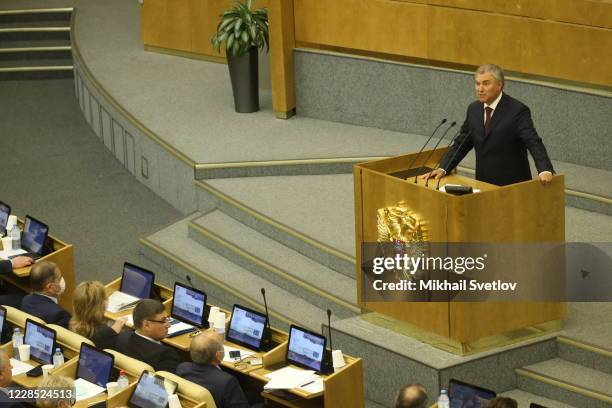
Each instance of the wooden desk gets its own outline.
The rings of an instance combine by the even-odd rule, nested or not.
[[[289,399],[263,391],[262,395],[267,402],[272,402],[272,406],[283,406],[295,408],[309,408],[313,407],[326,408],[342,407],[351,408],[364,408],[363,368],[361,359],[345,355],[345,366],[332,374],[326,375],[320,375],[324,383],[324,391],[316,393],[312,393],[299,389],[292,389],[286,391],[300,398],[294,399]],[[250,376],[260,381],[264,384],[271,380],[265,375],[288,365],[285,360],[288,343],[284,343],[264,355],[263,363],[265,367],[251,372]]]
[[[64,242],[53,236],[49,236],[54,250],[53,252],[39,259],[37,262],[44,261],[50,261],[55,263],[60,269],[66,283],[66,287],[65,291],[58,299],[59,305],[72,314],[73,312],[72,298],[74,289],[76,285],[76,279],[74,269],[74,253],[73,246]],[[29,280],[30,273],[32,266],[13,270],[13,275],[3,275],[2,278],[12,285],[28,293],[33,292]],[[19,220],[20,227],[23,229],[23,221]]]
[[[136,383],[133,383],[125,389],[121,391],[113,396],[107,399],[107,408],[112,408],[125,407],[136,386]],[[199,402],[188,398],[180,393],[178,393],[180,403],[183,408],[206,408],[206,402]]]
[[[166,304],[168,300],[172,299],[173,294],[173,290],[157,283],[154,283],[154,293],[158,293],[161,298],[162,303]],[[121,282],[122,278],[121,277],[112,281],[105,286],[105,293],[108,298],[112,293],[119,291],[121,286]],[[132,308],[127,310],[121,311],[116,313],[112,313],[107,311],[105,313],[105,317],[110,320],[117,320],[118,318],[132,314]]]

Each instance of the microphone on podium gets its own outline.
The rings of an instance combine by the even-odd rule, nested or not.
[[[443,124],[447,122],[447,118],[444,118],[435,129],[425,143],[414,157],[410,163],[407,169],[411,169],[415,162],[429,142],[433,137],[438,130]]]
[[[448,132],[448,131],[456,125],[456,121],[453,121],[449,127],[444,131],[442,135],[438,140],[438,141],[423,163],[424,167],[428,161],[431,157],[437,148]],[[414,183],[417,183],[417,176],[419,175],[415,175]],[[427,182],[426,185],[427,187]]]

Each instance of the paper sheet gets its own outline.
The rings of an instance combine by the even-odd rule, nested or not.
[[[173,323],[168,330],[168,335],[171,336],[175,333],[186,330],[196,329],[195,328],[194,326],[184,322],[178,321],[177,323]]]
[[[89,382],[83,379],[79,378],[74,380],[74,384],[76,391],[76,401],[84,400],[95,396],[105,392],[105,388]]]
[[[22,374],[32,369],[34,366],[25,362],[23,362],[14,358],[10,358],[10,360],[12,368],[12,376],[16,376],[20,374]]]
[[[312,381],[315,381],[320,378],[313,370],[304,370],[288,366],[265,375],[272,380],[264,385],[264,389],[288,389],[297,388]]]
[[[0,258],[4,260],[8,260],[10,256],[13,256],[26,253],[26,251],[22,249],[17,249],[19,250],[1,251],[0,252]]]

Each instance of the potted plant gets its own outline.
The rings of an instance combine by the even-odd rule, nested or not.
[[[216,31],[211,40],[213,47],[220,53],[221,44],[225,44],[227,58],[235,104],[235,111],[242,113],[254,112],[259,110],[258,75],[258,50],[266,47],[266,52],[269,52],[269,27],[267,10],[264,8],[252,9],[253,0],[247,0],[243,2],[237,1],[235,5],[229,10],[220,15],[220,19]]]

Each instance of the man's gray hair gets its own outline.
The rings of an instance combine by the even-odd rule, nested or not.
[[[504,79],[504,73],[502,69],[498,66],[494,64],[485,64],[478,67],[475,73],[476,75],[481,74],[490,73],[495,77],[497,81],[504,85],[505,80]]]
[[[197,364],[210,364],[214,361],[217,352],[224,350],[223,341],[217,333],[211,330],[208,330],[193,338],[190,348],[190,355],[193,362]]]

